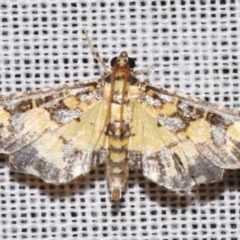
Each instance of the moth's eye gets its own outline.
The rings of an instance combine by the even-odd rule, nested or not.
[[[111,67],[113,67],[115,64],[117,60],[117,57],[113,57],[115,58],[112,58],[110,65],[111,63]]]
[[[130,68],[134,68],[135,67],[135,63],[136,59],[134,58],[128,58]]]

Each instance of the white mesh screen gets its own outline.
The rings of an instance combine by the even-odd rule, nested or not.
[[[103,74],[103,70],[94,60],[85,37],[82,31],[83,27],[87,29],[91,39],[108,66],[111,59],[123,50],[127,50],[130,56],[137,58],[137,69],[144,69],[153,63],[157,66],[149,76],[140,76],[141,80],[147,78],[152,82],[208,100],[240,109],[239,104],[240,30],[240,4],[239,0],[203,1],[102,1],[1,1],[0,5],[0,86],[2,93],[21,91],[49,86],[57,86],[63,83],[97,78]],[[62,191],[68,190],[70,186],[52,186],[35,177],[9,172],[8,161],[2,157],[0,168],[1,200],[0,225],[0,239],[165,239],[239,239],[240,219],[239,205],[240,201],[240,171],[227,171],[222,182],[195,188],[192,194],[176,194],[147,180],[138,172],[131,172],[127,191],[119,203],[110,203],[104,172],[104,166],[97,168],[83,178],[75,192],[62,197]]]

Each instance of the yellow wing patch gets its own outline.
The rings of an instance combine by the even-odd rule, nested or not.
[[[157,126],[157,122],[156,119],[157,115],[155,115],[155,118],[151,115],[147,113],[141,103],[135,102],[132,119],[132,135],[129,140],[129,147],[128,145],[129,150],[139,151],[143,153],[151,152],[150,153],[158,152],[161,148],[170,146],[168,144],[177,144],[178,142],[177,136],[169,131],[166,127]]]
[[[104,100],[103,100],[97,104],[90,110],[84,113],[80,119],[80,121],[73,121],[67,124],[62,127],[57,131],[57,135],[59,135],[67,141],[71,141],[75,148],[80,151],[89,151],[98,150],[101,148],[107,148],[108,146],[104,132],[105,130],[107,114],[107,109],[108,103]]]

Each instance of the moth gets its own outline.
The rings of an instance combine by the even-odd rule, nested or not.
[[[235,169],[240,168],[240,112],[214,104],[155,85],[150,84],[149,81],[141,81],[136,77],[144,71],[134,71],[135,61],[124,51],[110,61],[113,69],[109,70],[92,45],[86,32],[91,49],[103,67],[105,74],[100,79],[68,84],[59,87],[0,96],[0,153],[9,154],[10,168],[14,171],[38,176],[46,182],[54,184],[68,183],[77,177],[86,174],[93,168],[102,163],[106,163],[106,176],[109,187],[111,201],[117,201],[121,198],[127,182],[130,169],[140,169],[145,176],[154,182],[171,190],[188,190],[196,184],[209,183],[222,180],[224,169]]]

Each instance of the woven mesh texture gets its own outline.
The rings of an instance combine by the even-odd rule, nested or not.
[[[49,1],[2,1],[0,3],[0,86],[2,93],[13,92],[59,85],[68,82],[97,78],[103,74],[103,70],[94,59],[82,30],[86,28],[94,44],[108,65],[110,59],[126,49],[131,57],[137,58],[137,69],[144,69],[155,63],[155,69],[147,76],[141,76],[140,80],[148,78],[151,82],[210,101],[240,109],[239,102],[240,87],[239,82],[240,54],[240,0],[202,1],[173,1],[169,0],[155,1]],[[240,197],[240,170],[227,171],[222,182],[209,185],[202,185],[193,189],[192,193],[174,193],[156,185],[145,179],[140,172],[131,172],[127,189],[121,201],[117,203],[110,202],[103,165],[94,170],[79,181],[79,187],[73,193],[62,196],[72,185],[52,186],[35,177],[10,172],[7,159],[1,156],[0,175],[1,196],[0,215],[0,239],[162,239],[166,240],[175,239],[239,239],[240,228],[239,213]]]

